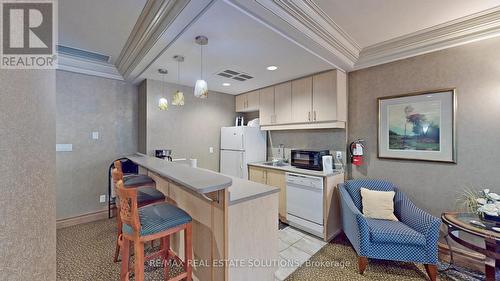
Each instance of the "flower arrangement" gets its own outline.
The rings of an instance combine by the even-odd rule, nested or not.
[[[466,207],[469,212],[484,216],[485,220],[486,219],[500,220],[500,196],[496,193],[490,192],[490,189],[485,189],[479,192],[474,191],[470,189],[467,189],[463,192],[462,197],[459,201]]]

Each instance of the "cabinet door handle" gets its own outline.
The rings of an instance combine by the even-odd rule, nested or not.
[[[309,110],[308,115],[308,121],[311,121],[311,113]]]
[[[314,111],[314,121],[316,121],[316,111]]]

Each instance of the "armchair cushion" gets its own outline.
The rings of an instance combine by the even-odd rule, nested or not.
[[[362,211],[364,216],[368,218],[379,219],[383,219],[395,221],[399,221],[394,214],[394,201],[395,191],[377,191],[364,188],[361,188],[361,192],[363,209]]]
[[[358,179],[356,180],[350,180],[345,183],[345,187],[351,197],[351,198],[358,210],[362,210],[362,200],[360,192],[361,188],[366,188],[371,190],[382,191],[395,191],[395,186],[390,182],[381,180],[365,179]]]
[[[374,243],[402,244],[408,244],[422,246],[426,246],[426,237],[422,234],[416,231],[402,223],[403,222],[396,221],[373,219],[367,218],[366,221],[367,221],[370,234],[370,241]]]

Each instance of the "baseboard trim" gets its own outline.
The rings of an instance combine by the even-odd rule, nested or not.
[[[80,224],[91,222],[108,218],[108,210],[106,209],[96,212],[89,213],[73,217],[61,219],[56,221],[56,229],[60,229]]]
[[[454,263],[457,265],[466,268],[478,271],[484,273],[485,269],[484,266],[485,256],[479,253],[456,247],[452,247]],[[438,245],[439,251],[439,259],[446,262],[450,262],[450,251],[449,246],[445,244],[440,242]]]

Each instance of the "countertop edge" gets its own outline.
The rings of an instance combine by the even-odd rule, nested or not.
[[[339,175],[344,173],[344,170],[339,171],[335,170],[331,173],[327,174],[321,174],[320,172],[316,171],[312,171],[305,169],[301,169],[297,168],[289,169],[285,166],[286,167],[280,166],[275,166],[267,165],[260,163],[248,163],[248,166],[252,166],[267,169],[271,169],[283,171],[293,173],[315,176],[324,177],[329,177]]]
[[[278,188],[271,188],[267,191],[266,191],[256,194],[251,195],[243,198],[232,200],[233,201],[230,200],[228,205],[231,206],[239,204],[245,202],[253,200],[258,198],[265,197],[272,194],[279,193],[280,189]]]
[[[219,176],[229,179],[229,182],[224,184],[209,187],[205,188],[197,188],[176,178],[171,176],[172,175],[167,175],[160,171],[154,168],[144,166],[139,163],[135,162],[132,158],[131,160],[130,157],[150,157],[148,156],[140,153],[136,153],[136,154],[125,156],[128,159],[133,162],[137,165],[145,168],[149,171],[151,171],[157,174],[162,177],[164,177],[172,181],[190,189],[198,193],[203,194],[214,192],[222,190],[229,188],[233,184],[233,180],[229,177],[222,175]]]

